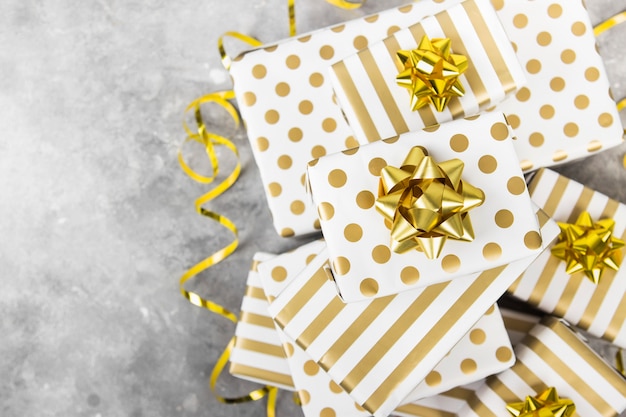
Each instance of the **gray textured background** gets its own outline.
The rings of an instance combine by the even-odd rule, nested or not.
[[[0,415],[4,417],[31,416],[264,416],[264,402],[239,405],[220,405],[208,390],[208,374],[235,327],[231,323],[190,305],[178,294],[177,280],[184,270],[228,242],[230,235],[194,212],[192,200],[209,189],[188,179],[177,166],[176,151],[184,137],[181,125],[183,108],[196,96],[231,86],[228,75],[221,65],[215,45],[218,36],[226,30],[238,30],[270,42],[287,36],[286,0],[233,0],[225,1],[105,0],[83,1],[4,0],[0,7]],[[193,289],[238,311],[252,253],[261,249],[278,252],[302,244],[306,239],[285,240],[275,236],[245,134],[241,129],[233,135],[242,155],[243,173],[235,187],[210,205],[213,209],[229,215],[240,228],[241,247],[231,258],[202,275]],[[626,172],[621,165],[625,146],[561,168],[562,172],[626,203]],[[371,0],[364,8],[351,12],[334,9],[321,0],[297,0],[299,33],[401,4],[405,0]],[[601,38],[600,43],[616,97],[626,96],[626,25]],[[626,0],[587,0],[594,23],[626,8]],[[241,393],[258,386],[225,376],[220,387],[222,393]],[[279,416],[301,415],[285,392],[279,398]],[[232,133],[227,123],[217,123],[225,133]]]

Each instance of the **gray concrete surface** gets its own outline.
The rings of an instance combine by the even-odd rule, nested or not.
[[[230,235],[194,212],[193,200],[209,188],[195,183],[182,173],[176,162],[176,151],[184,137],[180,122],[185,104],[199,95],[231,86],[228,74],[221,66],[215,46],[218,35],[227,30],[238,30],[272,42],[288,35],[285,0],[176,1],[154,0],[98,0],[81,2],[29,0],[4,0],[0,10],[0,416],[108,416],[264,416],[264,402],[235,405],[219,404],[207,388],[210,369],[235,329],[231,323],[187,303],[177,292],[177,279],[185,269],[228,242]],[[238,311],[249,262],[255,250],[280,251],[299,245],[308,239],[283,240],[273,232],[255,166],[243,129],[233,134],[242,156],[243,174],[234,188],[210,205],[217,211],[230,215],[240,229],[241,247],[231,258],[204,274],[191,288]],[[625,146],[559,169],[569,175],[626,203],[626,172],[621,165]],[[372,0],[362,9],[350,12],[334,9],[321,0],[297,0],[299,33],[400,4],[403,0]],[[626,96],[626,25],[600,41],[616,97]],[[626,7],[626,0],[587,0],[595,23]],[[242,393],[257,386],[225,376],[220,385],[221,393]],[[279,396],[279,416],[301,415],[288,394]]]

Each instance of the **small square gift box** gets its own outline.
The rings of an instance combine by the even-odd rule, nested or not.
[[[469,119],[462,119],[322,157],[309,163],[308,176],[312,198],[319,212],[322,230],[327,244],[333,278],[343,301],[351,302],[380,297],[426,286],[496,267],[536,254],[541,246],[539,227],[513,147],[509,129],[503,116],[492,113]]]
[[[481,110],[498,103],[525,84],[524,73],[494,9],[489,0],[466,0],[398,32],[333,65],[331,69],[331,79],[340,103],[358,141],[365,143],[420,129],[457,118],[474,115]]]
[[[290,390],[294,390],[294,386],[286,355],[274,326],[274,323],[267,310],[269,305],[261,284],[257,267],[262,262],[275,256],[259,252],[254,255],[252,266],[249,272],[245,292],[242,303],[240,319],[237,324],[234,344],[230,358],[230,373],[241,378]]]
[[[323,251],[282,291],[270,305],[269,312],[281,329],[359,405],[375,416],[387,416],[410,395],[422,381],[438,379],[431,372],[496,301],[506,289],[536,257],[535,253],[526,258],[465,277],[394,295],[360,302],[345,303],[338,297],[335,284],[329,280],[326,270],[328,266],[327,253]],[[496,350],[496,359],[506,364],[511,358],[512,351]],[[468,360],[464,366],[462,361],[460,371],[474,369],[474,365]],[[555,237],[548,234],[543,236],[549,241]]]
[[[241,114],[245,122],[254,156],[259,170],[276,230],[282,236],[302,235],[320,230],[315,209],[305,206],[306,197],[304,178],[307,162],[311,159],[357,145],[352,132],[335,101],[327,70],[329,65],[387,36],[400,28],[408,26],[459,1],[455,0],[436,1],[424,0],[414,4],[410,4],[289,39],[244,53],[234,60],[230,70]]]
[[[529,187],[532,200],[558,223],[561,230],[559,240],[552,245],[551,250],[546,250],[508,290],[510,294],[548,313],[564,318],[570,323],[587,331],[594,336],[603,338],[621,347],[626,347],[626,270],[619,267],[622,257],[624,241],[626,237],[626,206],[600,193],[547,169],[538,170]]]
[[[602,59],[598,52],[592,26],[583,1],[558,0],[542,1],[494,0],[494,4],[509,38],[514,44],[519,61],[523,65],[528,84],[514,95],[496,107],[496,111],[505,113],[516,134],[515,146],[524,171],[558,164],[587,156],[595,152],[613,147],[622,143],[623,130],[610,87]]]
[[[475,390],[475,394],[458,414],[460,416],[494,417],[508,415],[519,417],[528,416],[575,416],[596,417],[619,416],[626,408],[626,380],[586,344],[564,321],[551,317],[546,317],[530,331],[528,335],[515,348],[516,364],[510,369],[487,379],[483,385]]]
[[[420,398],[431,396],[455,387],[473,382],[506,369],[514,363],[514,357],[510,353],[512,349],[497,306],[493,305],[452,349],[449,353],[404,400],[408,404],[404,407],[405,413],[424,406],[414,402]],[[288,359],[294,384],[300,395],[305,416],[317,416],[331,412],[324,409],[331,409],[339,416],[359,415],[366,416],[370,414],[361,407],[317,365],[301,347],[279,330]],[[262,263],[259,267],[259,274],[268,298],[272,300],[297,277],[299,271],[312,261],[322,242],[317,241]]]

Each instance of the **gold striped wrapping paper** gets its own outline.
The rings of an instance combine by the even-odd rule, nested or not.
[[[525,77],[513,49],[489,0],[467,0],[395,33],[389,37],[333,65],[330,74],[338,98],[359,143],[371,142],[459,118],[476,114],[482,109],[496,104],[525,84]],[[413,112],[409,103],[409,95],[406,89],[397,85],[395,77],[404,68],[396,54],[398,50],[415,50],[424,34],[430,38],[450,38],[452,53],[464,55],[469,59],[468,70],[459,78],[467,93],[462,97],[454,97],[443,112],[437,112],[431,104]]]
[[[318,208],[322,230],[327,243],[333,277],[343,300],[351,302],[380,297],[420,288],[512,262],[538,252],[540,245],[539,228],[513,146],[512,134],[502,114],[490,113],[449,122],[439,126],[405,134],[323,157],[309,163],[308,176],[312,198]],[[400,166],[411,148],[418,145],[423,146],[438,163],[457,158],[463,161],[462,180],[482,190],[485,196],[484,203],[468,212],[476,236],[471,243],[448,239],[438,259],[429,259],[421,252],[412,250],[399,254],[390,249],[390,232],[384,218],[373,205],[379,189],[379,173],[385,165]]]
[[[421,409],[428,406],[417,399],[434,395],[460,385],[465,385],[506,369],[514,363],[511,346],[498,308],[494,305],[461,339],[443,359],[403,402],[413,403],[402,408],[406,414],[409,410]],[[369,415],[340,387],[310,358],[306,352],[285,335],[282,331],[277,330],[285,348],[295,388],[299,391],[305,416],[319,416],[334,412],[337,416],[360,415]],[[323,241],[316,241],[266,261],[259,265],[259,276],[269,300],[279,295],[324,246]]]
[[[609,79],[597,47],[591,23],[583,1],[559,0],[542,1],[494,0],[498,15],[510,40],[515,44],[517,57],[522,65],[528,84],[515,95],[507,99],[496,107],[495,111],[504,112],[515,131],[517,138],[515,145],[522,167],[525,171],[568,162],[621,144],[623,131],[616,105],[611,95]]]
[[[386,416],[424,379],[480,317],[532,261],[536,255],[491,270],[421,289],[368,301],[344,304],[337,295],[335,284],[327,278],[324,268],[328,265],[323,251],[307,267],[270,305],[270,313],[280,327],[293,340],[339,385],[347,391],[358,403],[375,416]],[[541,228],[548,242],[555,237],[554,228]]]
[[[423,0],[418,3],[410,4],[288,39],[247,52],[235,59],[230,70],[235,92],[264,188],[276,231],[282,236],[302,235],[320,230],[316,210],[304,203],[308,201],[303,180],[307,162],[319,156],[352,147],[358,144],[339,107],[334,103],[334,94],[326,71],[329,65],[373,43],[383,39],[400,28],[408,26],[459,1],[455,0]]]
[[[592,335],[603,338],[622,347],[626,347],[626,269],[622,266],[618,272],[609,269],[605,270],[599,284],[595,285],[582,274],[568,275],[565,271],[565,263],[550,254],[547,249],[508,290],[510,294],[550,314],[565,318],[569,322],[587,331]],[[573,223],[582,211],[588,211],[594,219],[613,218],[615,222],[614,234],[621,239],[626,238],[626,206],[577,182],[560,175],[548,169],[538,170],[529,187],[532,200],[556,221]]]
[[[246,290],[243,298],[240,318],[235,331],[235,342],[230,359],[230,373],[241,378],[290,390],[294,390],[294,386],[286,356],[279,338],[276,332],[272,318],[268,314],[267,309],[269,305],[260,281],[257,269],[259,262],[270,259],[275,255],[256,253],[248,276]]]
[[[487,379],[458,415],[466,417],[498,417],[506,415],[506,404],[517,401],[523,401],[527,395],[536,395],[551,386],[556,387],[560,397],[572,399],[576,406],[575,416],[594,417],[605,417],[618,416],[626,407],[626,380],[620,375],[596,353],[568,326],[558,319],[551,317],[547,317],[534,327],[522,342],[515,347],[517,362],[511,369]]]

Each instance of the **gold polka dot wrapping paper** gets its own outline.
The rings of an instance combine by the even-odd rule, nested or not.
[[[516,91],[526,83],[524,73],[503,28],[489,0],[467,0],[397,32],[383,40],[334,64],[331,68],[330,76],[340,103],[359,143],[366,143],[475,114],[502,101],[506,96]],[[410,93],[403,87],[396,84],[396,76],[404,71],[405,65],[397,55],[401,50],[414,51],[423,41],[424,35],[430,39],[449,38],[452,52],[467,59],[467,68],[458,78],[465,91],[463,95],[451,98],[443,110],[439,112],[431,103],[414,111],[410,103]]]
[[[476,323],[519,275],[536,257],[536,253],[515,262],[461,278],[390,296],[359,302],[345,303],[338,297],[335,284],[327,276],[327,252],[321,252],[276,298],[269,306],[270,315],[289,338],[293,340],[340,386],[360,405],[375,416],[385,416],[392,412],[435,368],[462,338]],[[510,359],[510,351],[496,349],[496,357],[505,362]],[[553,239],[559,233],[557,229],[553,235],[542,230],[547,240]],[[464,368],[468,370],[474,368],[468,360]],[[480,335],[474,335],[475,340],[480,340]]]
[[[588,279],[582,271],[571,275],[566,272],[566,263],[546,250],[509,290],[510,294],[546,312],[566,319],[571,323],[597,337],[603,338],[623,348],[626,347],[626,270],[623,266],[616,271],[606,267],[597,285]],[[540,169],[533,178],[529,188],[532,200],[557,222],[574,223],[583,211],[587,211],[594,220],[613,219],[615,223],[613,232],[616,238],[626,239],[626,206],[598,192],[548,169]]]
[[[340,109],[335,103],[334,94],[328,75],[329,65],[387,36],[400,28],[408,26],[459,1],[455,0],[436,1],[424,0],[419,2],[310,33],[252,50],[235,59],[230,70],[239,107],[246,126],[254,157],[259,169],[275,228],[280,235],[285,237],[312,233],[319,230],[316,210],[306,205],[307,197],[304,185],[306,163],[312,159],[355,146],[357,142]]]
[[[517,56],[524,69],[528,85],[496,107],[496,111],[506,113],[517,138],[515,145],[522,167],[526,171],[558,164],[588,156],[596,152],[622,144],[623,130],[602,59],[598,52],[592,26],[583,2],[566,0],[538,1],[494,0],[494,4],[508,36],[515,45]]]
[[[609,364],[590,348],[580,336],[561,320],[551,317],[545,317],[540,323],[533,327],[522,341],[515,346],[516,364],[510,369],[487,379],[483,385],[475,390],[475,394],[458,414],[470,417],[492,417],[510,415],[506,410],[507,404],[523,401],[528,396],[537,396],[550,387],[555,387],[560,397],[572,400],[576,408],[576,415],[588,417],[618,417],[626,408],[626,380]]]
[[[457,386],[471,383],[510,367],[513,363],[512,349],[498,309],[494,305],[461,339],[448,354],[403,401],[411,404],[404,408],[417,408],[418,404],[413,403],[419,399],[437,394]],[[337,416],[352,415],[370,415],[366,411],[355,405],[355,401],[335,382],[326,373],[298,344],[279,331],[289,362],[294,384],[300,395],[305,416],[318,416],[327,408],[332,409]],[[270,299],[274,298],[298,276],[297,272],[313,260],[320,246],[318,242],[313,242],[288,253],[278,256],[259,265],[259,275]]]
[[[319,211],[321,226],[328,248],[333,277],[343,301],[352,302],[389,295],[446,281],[509,263],[537,252],[542,244],[537,221],[517,160],[508,128],[502,115],[491,113],[478,117],[453,121],[433,128],[404,134],[399,137],[372,143],[314,160],[309,164],[308,177],[312,198]],[[413,146],[423,146],[437,162],[458,158],[463,162],[462,180],[484,192],[484,203],[469,212],[475,237],[471,242],[448,239],[438,257],[430,260],[424,253],[414,250],[396,254],[391,248],[390,232],[383,216],[373,207],[378,191],[380,170],[387,165],[399,166]]]
[[[260,253],[254,255],[252,267],[248,275],[245,292],[242,302],[240,318],[235,331],[235,342],[231,353],[229,370],[231,374],[241,378],[290,390],[294,390],[294,386],[286,355],[282,347],[282,343],[276,332],[273,321],[267,312],[268,302],[261,284],[257,268],[259,263],[272,258],[275,255]]]

